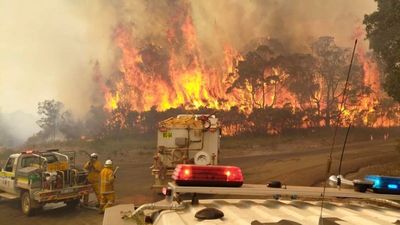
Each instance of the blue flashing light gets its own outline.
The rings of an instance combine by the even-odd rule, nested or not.
[[[381,176],[377,175],[367,175],[365,178],[366,180],[374,182],[372,188],[374,192],[381,193],[385,193],[400,194],[400,177]]]
[[[378,188],[381,187],[381,180],[378,178],[374,179],[373,180],[374,184],[373,187],[376,188],[374,187]]]
[[[381,177],[377,176],[369,175],[370,176],[366,176],[366,180],[368,180],[374,182],[373,187],[374,188],[380,188],[381,186]]]

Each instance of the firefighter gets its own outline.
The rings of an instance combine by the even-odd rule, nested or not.
[[[101,187],[100,191],[101,195],[100,210],[101,213],[104,213],[105,208],[107,208],[113,205],[115,201],[115,197],[114,186],[115,175],[113,169],[113,162],[110,160],[106,160],[104,167],[101,172],[100,175],[100,179]]]
[[[100,177],[100,173],[102,169],[102,166],[98,159],[98,155],[96,153],[92,153],[90,156],[90,160],[84,165],[84,169],[88,171],[88,175],[87,177],[88,183],[92,185],[94,193],[95,193],[97,200],[97,205],[101,204],[100,203]],[[88,205],[89,196],[88,194],[84,196],[83,203],[84,205]]]

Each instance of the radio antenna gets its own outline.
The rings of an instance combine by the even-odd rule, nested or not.
[[[324,179],[324,183],[322,195],[321,205],[319,221],[318,225],[323,225],[323,220],[322,216],[323,212],[324,204],[326,190],[327,182],[331,169],[332,160],[332,156],[336,140],[338,128],[339,126],[342,112],[344,109],[346,98],[346,94],[350,76],[350,74],[352,67],[354,56],[357,44],[357,39],[355,39],[351,60],[349,67],[345,84],[342,96],[342,99],[337,117],[336,122],[332,143],[327,163],[327,168],[326,173]]]
[[[339,166],[338,173],[337,181],[337,185],[340,189],[341,185],[341,172],[342,164],[345,148],[347,143],[348,137],[352,124],[350,123],[347,129],[347,130],[343,146],[341,154]]]

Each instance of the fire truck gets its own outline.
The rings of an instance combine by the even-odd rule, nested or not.
[[[205,166],[189,164],[179,164],[175,169],[172,176],[173,181],[168,183],[168,187],[162,189],[165,199],[158,202],[146,204],[136,208],[133,204],[119,205],[106,209],[102,225],[142,224],[165,225],[205,224],[254,225],[379,225],[400,224],[400,178],[375,176],[366,178],[366,181],[374,180],[371,186],[367,186],[365,190],[359,189],[360,182],[354,181],[354,188],[350,188],[320,187],[286,186],[276,181],[265,184],[243,184],[244,178],[240,168],[233,166]],[[365,186],[370,183],[364,182]]]
[[[204,114],[199,114],[195,115],[189,114],[182,114],[175,117],[171,117],[163,121],[159,122],[157,136],[157,148],[153,158],[153,164],[151,167],[151,172],[154,177],[154,181],[153,188],[158,188],[166,186],[177,164],[213,165],[217,165],[219,160],[218,154],[220,147],[221,127],[219,121],[214,115]]]
[[[400,224],[400,178],[392,177],[368,176],[362,180],[350,181],[341,177],[343,188],[337,188],[337,176],[332,176],[329,180],[335,187],[320,187],[286,186],[277,181],[266,182],[266,184],[244,184],[244,177],[239,167],[219,165],[220,126],[216,117],[208,115],[180,115],[159,122],[157,148],[151,169],[154,177],[153,188],[158,188],[165,195],[165,199],[157,202],[145,204],[138,207],[132,204],[117,205],[106,209],[103,220],[103,225],[144,224],[163,225],[206,224],[275,225],[338,225],[347,224],[362,225]]]
[[[7,199],[13,199],[20,198],[21,202],[21,208],[23,213],[28,216],[32,215],[40,209],[47,203],[63,202],[70,208],[77,206],[80,202],[81,197],[91,191],[91,186],[86,183],[87,172],[76,168],[75,165],[75,152],[60,152],[57,148],[45,151],[27,151],[10,155],[5,165],[1,168],[0,177],[0,197]]]

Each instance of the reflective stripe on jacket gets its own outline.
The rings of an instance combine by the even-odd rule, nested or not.
[[[106,167],[104,168],[103,168],[100,174],[101,190],[100,189],[101,194],[113,193],[114,191],[114,179],[113,170],[110,168]]]

